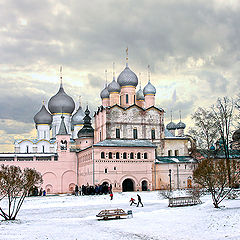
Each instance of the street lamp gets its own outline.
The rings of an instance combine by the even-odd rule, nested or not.
[[[172,191],[171,182],[171,171],[173,170],[169,169],[169,175],[170,187],[170,191]]]

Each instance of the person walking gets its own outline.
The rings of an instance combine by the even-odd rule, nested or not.
[[[78,193],[79,189],[77,183],[75,186],[75,196],[78,196]]]
[[[143,203],[142,203],[140,195],[137,194],[138,200],[137,206],[136,207],[140,206],[138,205],[141,204],[143,208]]]
[[[110,196],[110,200],[113,200],[113,193],[111,191]]]

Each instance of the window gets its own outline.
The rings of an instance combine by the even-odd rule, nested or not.
[[[104,171],[106,173],[108,173],[108,169],[106,167]]]
[[[100,130],[100,142],[102,139],[102,134]]]
[[[120,157],[120,155],[118,151],[116,154],[116,159],[119,159]]]
[[[127,93],[126,95],[126,104],[130,103],[129,102],[129,98]]]
[[[187,165],[185,165],[185,171],[187,169]]]
[[[117,186],[117,184],[115,182],[114,185],[115,189]]]
[[[120,104],[121,106],[122,99],[121,95],[120,98]]]
[[[147,153],[144,153],[144,159],[147,159],[148,158]]]
[[[137,154],[137,159],[141,159],[141,153],[139,151]]]
[[[168,156],[172,156],[172,150],[168,150]]]
[[[153,128],[151,131],[151,139],[155,139],[155,130]]]
[[[179,151],[177,150],[175,150],[175,156],[179,156]]]
[[[116,128],[116,138],[120,138],[120,129],[118,128]]]
[[[29,146],[26,146],[26,153],[29,153]]]
[[[116,170],[116,167],[114,167],[114,170]]]
[[[42,151],[44,154],[45,151],[44,144],[42,147]]]
[[[127,153],[125,151],[123,154],[123,159],[127,159]]]
[[[133,129],[133,138],[136,139],[137,139],[137,129],[135,129],[137,128]]]
[[[104,159],[105,157],[105,153],[103,152],[101,152],[101,158]]]
[[[109,152],[109,159],[112,159],[112,152]]]
[[[44,139],[46,139],[46,131],[44,131]]]
[[[135,103],[136,99],[135,101],[136,97],[134,94],[134,105]]]
[[[134,159],[134,153],[132,151],[130,154],[130,159]]]

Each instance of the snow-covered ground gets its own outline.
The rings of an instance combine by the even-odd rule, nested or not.
[[[137,199],[136,193],[114,193],[114,199],[110,201],[109,195],[99,196],[66,196],[30,197],[26,199],[18,216],[18,220],[12,222],[0,221],[0,240],[7,240],[11,239],[18,240],[32,240],[36,239],[65,240],[110,239],[127,239],[131,240],[140,239],[149,240],[147,239],[175,240],[173,239],[196,240],[212,239],[216,240],[223,239],[240,240],[240,200],[226,200],[221,204],[225,206],[220,209],[214,209],[209,195],[202,198],[203,204],[195,206],[174,208],[168,208],[168,200],[161,198],[157,192],[140,192],[144,207],[129,206],[130,197]],[[112,209],[115,208],[121,208],[133,211],[133,218],[103,221],[98,221],[96,215],[103,209]]]

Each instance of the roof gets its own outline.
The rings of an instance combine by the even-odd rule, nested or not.
[[[93,145],[95,146],[99,146],[116,147],[152,147],[156,148],[156,145],[151,142],[152,141],[144,140],[137,140],[139,139],[133,140],[123,140],[111,139],[108,139],[104,140]]]
[[[157,156],[156,160],[156,164],[160,164],[173,163],[197,163],[197,160],[193,158],[190,156]]]
[[[207,157],[217,159],[225,159],[225,155],[224,150],[219,149],[215,150],[198,149],[197,152],[198,155],[199,153],[202,157],[207,158]],[[237,150],[229,149],[230,157],[231,159],[240,158],[240,150]]]

